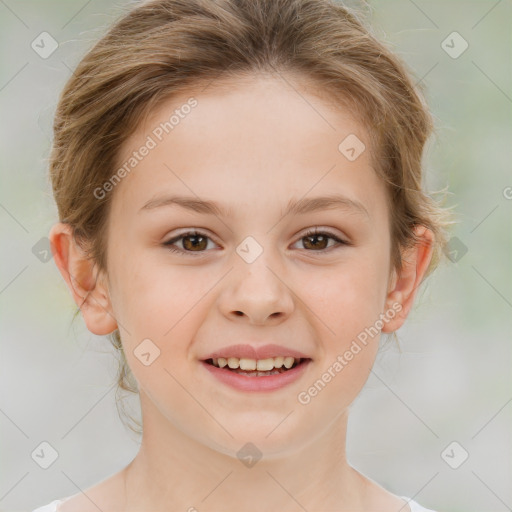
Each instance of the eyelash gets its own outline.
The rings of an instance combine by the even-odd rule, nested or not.
[[[190,231],[181,234],[162,244],[169,250],[173,252],[195,256],[200,256],[208,251],[187,251],[171,245],[178,241],[189,236],[200,236],[212,240],[207,235],[198,231]],[[342,246],[350,246],[350,243],[341,239],[333,233],[326,231],[321,231],[316,228],[307,231],[298,241],[310,236],[325,236],[333,240],[338,243],[338,249]],[[303,249],[309,252],[320,253],[326,252],[328,248],[316,251],[305,249]]]

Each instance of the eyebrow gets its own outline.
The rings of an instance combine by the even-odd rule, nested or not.
[[[320,210],[329,209],[344,209],[370,217],[368,211],[362,203],[342,195],[330,195],[312,198],[291,199],[288,204],[285,211],[282,215],[283,217],[289,214],[296,215],[305,214]],[[149,211],[157,208],[176,205],[194,212],[204,214],[228,217],[233,215],[232,209],[228,209],[213,201],[190,196],[166,196],[164,197],[158,197],[147,202],[138,212]]]

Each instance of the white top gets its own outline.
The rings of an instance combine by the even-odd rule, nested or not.
[[[66,498],[61,499],[63,500],[55,500],[48,504],[44,506],[37,508],[31,512],[58,512],[58,507]],[[411,512],[436,512],[431,509],[427,509],[423,507],[416,502],[406,497],[402,496],[400,497],[404,499],[408,502]]]

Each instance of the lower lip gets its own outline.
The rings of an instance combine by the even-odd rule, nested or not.
[[[222,382],[236,389],[243,391],[271,391],[279,389],[297,380],[304,372],[311,362],[311,358],[295,367],[282,373],[268,376],[254,377],[247,376],[223,369],[207,363],[204,361],[199,361],[211,374]]]

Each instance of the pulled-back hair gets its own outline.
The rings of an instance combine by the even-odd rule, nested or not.
[[[392,254],[391,261],[398,271],[401,267],[400,250],[417,242],[413,228],[419,224],[431,229],[435,237],[433,257],[427,275],[437,266],[445,239],[446,213],[422,188],[422,155],[425,144],[434,129],[432,117],[405,64],[369,31],[353,12],[334,0],[153,0],[138,3],[119,19],[82,59],[62,91],[55,115],[53,145],[50,157],[49,170],[60,219],[72,227],[76,241],[83,246],[100,270],[106,271],[106,225],[113,192],[99,199],[94,192],[114,174],[121,145],[150,113],[163,102],[199,84],[227,78],[248,77],[256,73],[299,77],[335,103],[348,109],[369,133],[372,166],[386,184],[390,216]],[[126,362],[119,333],[117,329],[110,337],[121,356],[118,384],[121,389],[137,392],[136,384]]]

